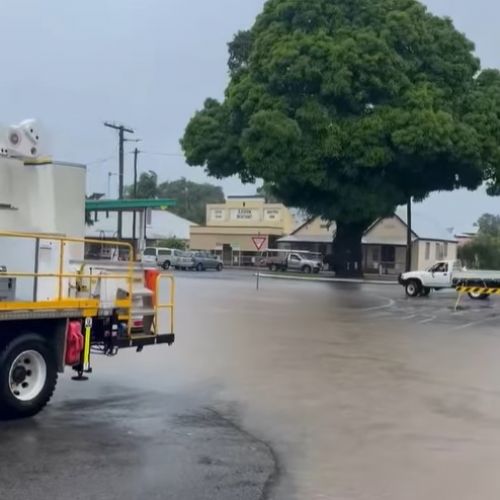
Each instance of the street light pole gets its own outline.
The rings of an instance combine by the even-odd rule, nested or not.
[[[111,197],[111,177],[119,175],[117,174],[112,172],[108,172],[108,178],[107,191],[108,199],[112,198]]]

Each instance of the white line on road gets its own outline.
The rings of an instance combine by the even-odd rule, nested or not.
[[[449,330],[450,332],[459,331],[469,328],[485,324],[492,321],[497,321],[500,319],[497,317],[492,317],[479,321],[473,322],[453,328]]]
[[[361,312],[370,312],[377,311],[389,308],[395,305],[395,300],[384,297],[381,297],[388,301],[386,304],[369,308],[358,310]]]
[[[418,322],[418,323],[423,325],[424,324],[430,323],[431,322],[435,320],[436,318],[436,316],[431,316],[433,317],[430,317],[424,320]]]

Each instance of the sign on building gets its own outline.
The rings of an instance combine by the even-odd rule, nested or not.
[[[259,211],[251,209],[243,208],[233,209],[230,212],[230,217],[232,221],[255,221],[259,220]]]
[[[280,221],[281,219],[281,211],[278,209],[265,209],[264,212],[264,220],[269,221]]]
[[[212,209],[210,215],[210,219],[214,221],[221,221],[225,220],[225,211],[222,209]]]

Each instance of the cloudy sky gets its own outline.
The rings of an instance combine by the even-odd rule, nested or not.
[[[32,0],[14,1],[0,0],[2,22],[0,42],[2,49],[0,87],[0,122],[5,125],[17,123],[30,116],[41,120],[50,137],[50,149],[57,158],[89,164],[88,191],[108,192],[108,172],[117,172],[116,133],[102,126],[104,120],[122,122],[134,129],[143,142],[140,146],[145,152],[140,159],[140,170],[155,169],[163,180],[185,176],[198,182],[206,179],[201,169],[185,167],[178,141],[189,118],[207,96],[221,97],[227,81],[227,43],[237,30],[249,27],[265,0],[88,0],[81,2],[62,0]],[[496,28],[500,9],[490,0],[438,0],[425,0],[434,13],[451,16],[457,27],[475,41],[483,66],[500,67],[500,34]],[[469,229],[477,218],[485,211],[500,213],[500,199],[488,198],[483,192],[461,193],[437,194],[418,208],[421,212],[435,213],[442,224],[460,231]],[[222,182],[227,194],[254,193],[255,187],[241,185],[235,178]],[[132,157],[127,155],[128,180],[132,167]],[[116,194],[116,177],[112,177],[112,194]]]

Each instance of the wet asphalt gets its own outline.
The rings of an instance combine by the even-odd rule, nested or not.
[[[32,420],[0,423],[0,499],[49,498],[53,500],[230,499],[441,500],[445,498],[497,500],[500,490],[500,370],[498,359],[500,348],[500,298],[478,303],[465,298],[456,312],[454,292],[442,292],[427,299],[406,299],[398,285],[356,285],[262,280],[258,293],[252,273],[227,271],[222,273],[179,274],[177,282],[177,343],[172,347],[146,348],[142,354],[124,350],[116,358],[94,358],[94,373],[88,383],[73,383],[68,372],[61,379],[54,399],[45,412]]]

